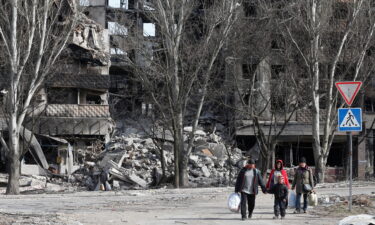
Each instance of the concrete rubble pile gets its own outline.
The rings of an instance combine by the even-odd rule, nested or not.
[[[35,176],[37,175],[28,176],[22,175],[19,180],[20,184],[20,193],[25,194],[49,193],[64,192],[75,192],[79,188],[71,183],[67,182],[61,178],[57,178],[42,176]],[[0,174],[0,188],[0,194],[4,194],[6,190],[6,186],[8,181],[8,174]]]
[[[348,197],[346,196],[341,196],[334,194],[330,194],[326,195],[320,195],[318,199],[319,204],[322,205],[329,205],[339,203],[343,203],[347,204],[348,202]],[[360,195],[354,195],[353,198],[352,203],[353,201],[353,205],[356,205],[364,207],[372,207],[374,203],[373,202],[372,196],[362,194]]]
[[[86,162],[86,166],[73,174],[71,181],[77,182],[91,190],[133,189],[142,188],[172,184],[174,167],[173,146],[172,140],[156,138],[152,139],[143,134],[134,132],[132,133],[124,133],[113,138],[110,144],[107,145],[106,150],[101,153],[95,162]],[[219,186],[233,184],[236,175],[239,169],[243,167],[244,161],[241,150],[237,148],[231,149],[227,149],[222,138],[218,135],[213,133],[208,134],[202,130],[195,131],[194,145],[189,159],[188,170],[190,187]],[[165,166],[165,179],[162,179],[162,151],[164,156]],[[192,127],[186,127],[184,135],[186,141]],[[184,145],[187,146],[187,140]]]

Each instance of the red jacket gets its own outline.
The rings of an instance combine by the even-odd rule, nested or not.
[[[285,184],[289,190],[290,188],[290,186],[287,173],[283,168],[283,161],[281,160],[277,160],[276,163],[276,165],[279,161],[281,164],[281,173],[284,179]],[[274,185],[273,180],[274,180],[273,177],[274,173],[276,169],[273,169],[270,174],[268,181],[266,185],[266,188],[269,189],[271,188],[271,184]]]

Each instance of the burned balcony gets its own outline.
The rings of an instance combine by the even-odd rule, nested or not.
[[[51,87],[77,87],[81,88],[100,89],[108,89],[110,84],[110,80],[108,75],[85,74],[84,74],[58,74],[49,79],[46,86]]]

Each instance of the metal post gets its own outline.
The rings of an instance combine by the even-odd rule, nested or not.
[[[352,166],[353,162],[353,158],[352,141],[352,132],[347,132],[348,137],[349,151],[349,184],[349,210],[351,213],[352,209],[352,182],[353,170]]]

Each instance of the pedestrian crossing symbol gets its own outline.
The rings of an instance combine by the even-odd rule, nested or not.
[[[362,113],[361,108],[341,108],[339,109],[338,110],[338,130],[341,131],[362,131]]]

